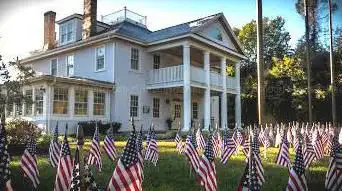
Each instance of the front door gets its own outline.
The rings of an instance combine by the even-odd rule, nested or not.
[[[183,109],[182,111],[182,106],[181,102],[175,101],[173,103],[172,101],[171,108],[171,115],[173,118],[172,129],[179,129],[179,125],[181,124],[183,114],[182,116]]]

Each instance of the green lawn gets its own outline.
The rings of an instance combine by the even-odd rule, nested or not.
[[[149,191],[180,191],[201,190],[193,175],[189,176],[189,167],[188,163],[183,156],[179,155],[176,151],[174,142],[160,141],[158,144],[160,153],[158,166],[155,167],[145,162],[143,189]],[[244,156],[241,151],[238,155],[231,158],[226,165],[222,165],[217,159],[216,164],[219,190],[236,190],[240,178],[244,169]],[[283,191],[288,179],[288,169],[276,166],[273,162],[278,150],[277,148],[269,148],[267,154],[268,159],[263,159],[266,183],[262,186],[262,190],[273,191]],[[310,191],[319,191],[324,190],[324,179],[328,164],[328,156],[322,160],[314,163],[307,173],[307,179]],[[41,180],[40,190],[53,190],[54,180],[55,180],[56,170],[49,165],[47,156],[38,156],[38,160]],[[103,151],[103,169],[101,173],[94,173],[97,184],[103,190],[110,179],[115,167],[113,163],[107,157]],[[28,190],[28,183],[23,177],[19,167],[19,157],[14,157],[11,163],[12,169],[12,183],[15,190]],[[120,153],[126,142],[117,142],[117,146]],[[75,142],[71,145],[73,153],[75,149]],[[293,161],[294,154],[291,148],[291,158]],[[88,149],[89,141],[84,148]]]

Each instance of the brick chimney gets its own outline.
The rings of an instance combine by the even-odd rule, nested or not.
[[[82,35],[82,40],[87,39],[92,36],[96,33],[97,12],[97,0],[84,0],[84,12],[83,16]]]
[[[44,13],[44,50],[47,50],[55,48],[56,33],[55,32],[55,23],[56,13],[52,11],[49,11]]]

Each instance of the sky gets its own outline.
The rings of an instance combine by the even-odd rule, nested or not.
[[[101,16],[121,9],[125,6],[129,9],[147,17],[147,26],[151,31],[156,30],[220,12],[224,14],[231,26],[240,28],[245,24],[256,18],[256,7],[255,0],[156,0],[98,0],[97,12],[99,21]],[[5,61],[16,57],[23,58],[29,55],[30,51],[43,48],[43,13],[51,10],[57,12],[56,21],[75,13],[83,14],[83,0],[0,0],[0,53],[3,57]],[[283,17],[286,21],[286,29],[290,32],[291,38],[290,44],[294,46],[299,38],[304,34],[304,19],[296,12],[295,5],[296,0],[263,0],[263,16],[273,18],[277,16]]]

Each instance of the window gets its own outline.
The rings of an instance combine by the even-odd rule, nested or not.
[[[23,106],[21,102],[19,102],[15,104],[16,108],[16,115],[21,116],[19,115],[23,115],[22,114],[23,107],[21,106]]]
[[[67,72],[67,76],[72,76],[74,73],[74,56],[72,55],[70,55],[66,57]]]
[[[88,91],[86,90],[75,90],[75,105],[74,111],[75,115],[87,115],[88,111]]]
[[[7,107],[7,115],[9,116],[13,116],[13,103],[9,103]]]
[[[61,31],[60,29],[61,35],[60,34],[61,44],[64,44],[72,41],[73,39],[73,22],[68,22],[68,23],[61,25]]]
[[[209,36],[217,40],[222,41],[223,39],[221,31],[217,28],[216,27],[212,29],[209,31]]]
[[[32,95],[33,91],[31,90],[26,90],[25,92],[25,96],[27,101],[25,103],[25,115],[32,115],[32,99],[33,93]]]
[[[68,112],[68,89],[66,88],[54,88],[54,92],[53,107],[53,113],[56,114],[67,114]]]
[[[97,47],[96,50],[96,71],[103,70],[105,67],[105,62],[104,64],[105,60],[105,53],[104,55],[105,50],[104,46],[102,47]]]
[[[195,102],[193,102],[192,107],[192,118],[194,119],[198,119],[198,104]]]
[[[96,115],[104,115],[105,113],[105,93],[101,92],[94,92],[94,106],[93,110],[94,108],[93,114]]]
[[[43,106],[44,102],[43,97],[43,92],[39,89],[35,89],[35,113],[39,115],[39,114],[43,114]]]
[[[153,117],[155,118],[159,118],[160,114],[160,99],[158,98],[153,98]]]
[[[131,69],[138,70],[139,70],[139,49],[135,48],[132,48],[131,51]]]
[[[175,118],[180,118],[181,116],[181,105],[179,104],[175,104]]]
[[[154,55],[153,64],[153,69],[159,69],[160,67],[160,55]]]
[[[51,70],[50,71],[51,75],[56,76],[57,74],[57,59],[53,59],[52,61],[51,59],[51,65],[50,66]]]
[[[130,98],[130,117],[138,117],[138,96],[134,95],[131,95]]]

